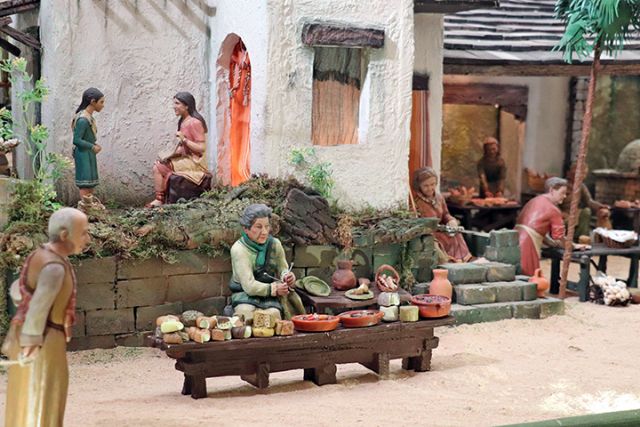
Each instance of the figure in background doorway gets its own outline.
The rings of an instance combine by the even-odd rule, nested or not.
[[[415,195],[416,207],[421,217],[434,217],[438,218],[440,224],[458,227],[458,222],[449,212],[444,197],[436,192],[438,177],[434,169],[430,167],[424,167],[419,169],[414,173],[413,184],[413,188]],[[450,235],[445,232],[436,231],[434,235],[437,243],[436,246],[440,263],[447,262],[466,262],[471,260],[472,256],[461,234]]]
[[[584,183],[581,185],[580,198],[578,206],[579,211],[578,216],[578,220],[575,231],[575,239],[578,240],[579,236],[589,236],[591,231],[591,218],[593,213],[597,214],[598,218],[610,216],[609,207],[606,205],[596,201],[592,197],[590,191]],[[572,195],[572,191],[576,170],[576,163],[572,163],[571,167],[567,173],[567,196],[560,206],[563,217],[567,222],[569,214]],[[588,168],[585,163],[585,178],[588,173]]]
[[[236,186],[249,179],[250,175],[250,119],[251,89],[251,66],[248,52],[244,43],[240,40],[235,46],[231,57],[229,79],[230,77],[230,116],[231,126],[230,131],[231,165],[231,186]]]
[[[477,170],[480,182],[480,198],[491,197],[502,197],[504,193],[504,189],[506,176],[506,165],[504,160],[500,155],[499,143],[494,137],[487,137],[483,144],[483,157],[477,162]]]
[[[540,256],[543,243],[550,246],[559,247],[563,246],[565,235],[565,227],[561,212],[558,206],[565,200],[567,192],[567,181],[561,178],[553,177],[546,180],[545,187],[546,193],[535,197],[525,204],[517,220],[516,228],[519,234],[519,243],[521,254],[521,268],[522,274],[532,276],[540,266]]]
[[[96,155],[101,152],[102,148],[97,142],[97,128],[93,113],[102,111],[105,101],[103,93],[99,90],[93,87],[84,91],[81,102],[72,121],[73,141],[73,155],[75,166],[75,182],[80,194],[81,198],[78,204],[79,209],[86,211],[92,208],[99,209],[104,209],[103,205],[94,195],[94,189],[99,183]]]
[[[155,207],[164,204],[167,185],[169,177],[173,174],[181,176],[199,186],[203,181],[208,172],[206,161],[206,136],[208,129],[204,117],[197,111],[195,99],[190,92],[178,92],[173,99],[174,112],[179,118],[176,136],[179,143],[174,155],[167,159],[156,161],[153,168],[155,195],[155,200],[147,204],[146,207]]]
[[[26,259],[19,278],[11,287],[10,295],[18,307],[1,351],[12,361],[33,359],[31,363],[9,366],[4,426],[9,427],[62,427],[66,403],[69,376],[66,354],[66,345],[71,338],[71,328],[75,319],[76,291],[76,281],[73,268],[67,256],[81,253],[89,242],[89,225],[86,215],[74,208],[63,208],[53,213],[48,224],[49,242],[37,249]]]

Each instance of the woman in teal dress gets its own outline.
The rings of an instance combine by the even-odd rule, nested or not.
[[[75,163],[75,181],[80,193],[81,199],[77,207],[83,210],[90,208],[104,209],[104,207],[93,194],[95,188],[99,182],[96,156],[102,149],[100,145],[96,143],[97,128],[93,113],[103,110],[105,100],[102,92],[95,88],[90,88],[84,91],[81,103],[77,110],[72,124],[73,134],[73,155]]]

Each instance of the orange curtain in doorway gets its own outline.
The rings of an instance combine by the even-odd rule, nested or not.
[[[428,106],[429,90],[413,90],[412,95],[411,141],[410,143],[409,166],[410,182],[412,178],[414,171],[425,166],[432,166],[432,161],[430,149],[429,132],[429,123]]]
[[[251,67],[249,55],[243,42],[239,41],[234,48],[230,63],[230,116],[231,180],[232,186],[236,186],[250,178],[250,102],[251,80]]]

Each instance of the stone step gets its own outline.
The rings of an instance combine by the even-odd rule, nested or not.
[[[453,304],[451,308],[451,314],[456,320],[456,325],[479,323],[496,321],[513,318],[520,319],[543,319],[555,315],[564,315],[564,301],[556,298],[547,297],[529,301],[506,302],[476,305],[465,305]]]
[[[453,284],[475,284],[487,282],[496,282],[511,281],[515,280],[516,267],[512,264],[501,263],[497,262],[490,262],[486,263],[449,263],[438,266],[438,268],[448,270],[448,279]]]
[[[477,284],[454,285],[454,301],[461,305],[474,305],[518,301],[530,301],[536,299],[536,287],[535,283],[519,281],[513,281],[509,282],[488,282]]]

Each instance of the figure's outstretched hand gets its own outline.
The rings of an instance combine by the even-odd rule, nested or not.
[[[279,296],[286,296],[289,292],[289,285],[286,283],[278,283],[276,286],[276,295]]]
[[[96,144],[92,147],[93,152],[97,154],[102,151],[102,147],[100,145]]]
[[[283,281],[290,287],[288,288],[293,288],[295,285],[296,278],[294,273],[292,272],[287,272],[283,277]]]
[[[39,345],[35,345],[33,346],[28,346],[22,347],[22,354],[25,358],[29,357],[36,358],[40,350],[40,346]]]

